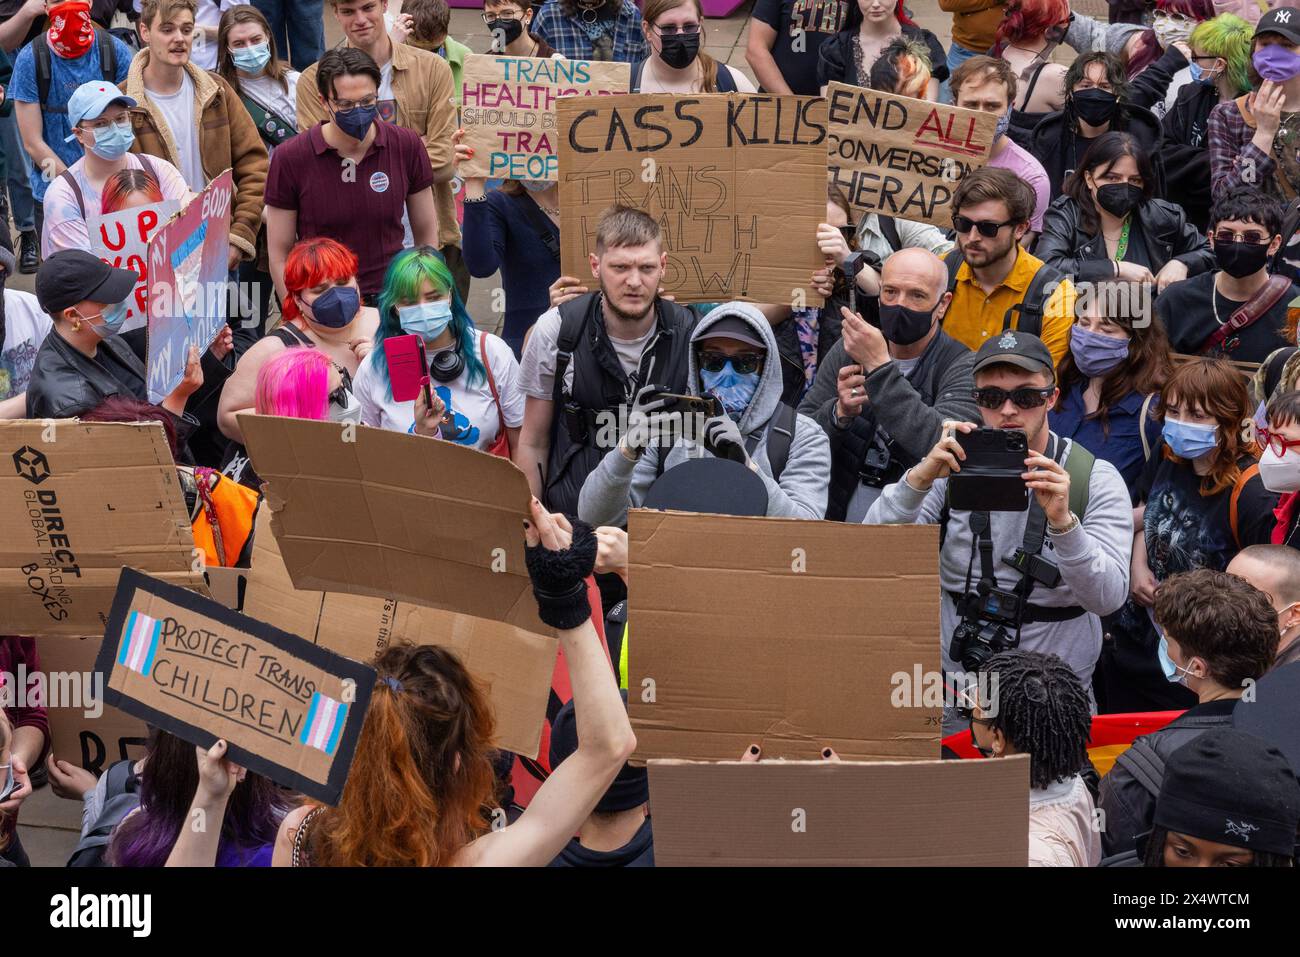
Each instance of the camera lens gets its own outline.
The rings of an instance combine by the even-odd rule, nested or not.
[[[1007,446],[1010,451],[1019,452],[1025,451],[1027,447],[1027,442],[1025,434],[1020,432],[1014,432],[1008,436]]]

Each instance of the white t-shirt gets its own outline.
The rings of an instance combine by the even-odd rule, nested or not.
[[[530,333],[520,366],[520,386],[525,395],[548,400],[553,398],[554,377],[561,320],[557,309],[552,308],[540,316]],[[657,319],[646,334],[636,339],[624,340],[609,336],[610,342],[626,375],[631,376],[637,371],[645,345],[651,340],[657,328]],[[572,389],[574,367],[571,362],[565,376],[565,387]]]
[[[431,382],[431,389],[444,403],[455,425],[455,442],[485,451],[497,438],[501,421],[486,377],[480,385],[470,385],[468,374],[463,374],[451,383]],[[353,392],[362,406],[362,424],[398,431],[411,431],[414,424],[414,401],[398,402],[389,397],[387,385],[375,366],[384,356],[381,348],[363,362],[353,383]],[[493,377],[501,403],[501,414],[508,429],[520,427],[523,423],[525,398],[519,387],[519,366],[510,347],[496,335],[479,332],[479,354],[481,359],[484,338]]]
[[[178,152],[179,168],[192,191],[196,193],[201,192],[207,184],[202,165],[199,131],[195,116],[195,88],[189,74],[184,72],[179,90],[175,94],[163,95],[146,88],[147,96],[157,108],[171,132]]]
[[[65,249],[79,249],[92,251],[87,215],[92,221],[98,216],[102,207],[102,194],[85,178],[83,157],[68,168],[81,190],[86,205],[84,217],[72,189],[60,175],[52,182],[45,195],[42,243],[42,257],[47,258],[54,252]],[[183,206],[193,195],[180,171],[164,159],[150,156],[149,161],[158,179],[163,198],[178,200]],[[125,157],[126,169],[144,169],[143,165],[136,154],[127,153]]]
[[[287,93],[280,81],[264,74],[255,78],[239,77],[240,87],[249,97],[291,124],[296,124],[296,91],[300,73],[287,69],[283,78],[287,87]]]
[[[0,354],[0,401],[26,392],[36,355],[44,339],[52,330],[52,319],[42,311],[35,295],[23,291],[5,288],[4,293],[5,321],[5,340],[3,350]]]

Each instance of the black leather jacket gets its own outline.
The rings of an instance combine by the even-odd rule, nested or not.
[[[1062,196],[1052,202],[1045,215],[1043,228],[1033,253],[1048,265],[1080,281],[1095,281],[1111,278],[1114,266],[1107,256],[1104,239],[1100,234],[1090,235],[1082,229],[1079,206],[1071,197]],[[1180,207],[1161,199],[1150,199],[1135,209],[1136,220],[1140,226],[1150,261],[1144,263],[1154,275],[1170,260],[1176,259],[1187,265],[1189,277],[1214,269],[1215,259],[1206,239],[1188,220]]]

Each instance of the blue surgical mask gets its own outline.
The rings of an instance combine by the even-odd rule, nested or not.
[[[103,322],[91,325],[92,330],[103,340],[119,333],[128,316],[129,308],[127,301],[119,303],[104,306],[99,316]]]
[[[400,324],[404,332],[421,336],[423,340],[427,342],[435,340],[445,331],[452,319],[451,305],[447,299],[402,307],[398,307],[397,312]]]
[[[1190,675],[1189,669],[1176,664],[1169,655],[1166,637],[1161,635],[1158,645],[1158,657],[1164,674],[1167,680],[1172,683],[1185,684],[1186,677]]]
[[[1010,107],[1006,112],[1000,115],[997,120],[995,131],[994,142],[995,142],[1007,133],[1009,128],[1011,117]]]
[[[744,413],[757,390],[761,373],[757,371],[744,375],[735,372],[731,362],[727,361],[723,368],[716,373],[701,369],[700,376],[704,392],[717,395],[727,414],[734,419],[739,417]]]
[[[95,129],[93,133],[95,142],[90,151],[107,160],[115,160],[123,156],[130,148],[135,138],[130,119],[124,118],[106,127]]]
[[[350,110],[335,112],[333,118],[340,130],[350,137],[359,141],[364,139],[374,122],[378,113],[378,108],[377,104],[373,106],[357,106]]]
[[[350,286],[335,286],[322,294],[309,306],[311,313],[310,317],[313,322],[327,328],[343,328],[354,320],[361,307],[360,295],[357,290]]]
[[[1198,458],[1218,447],[1218,427],[1184,422],[1166,417],[1162,432],[1165,442],[1176,455],[1189,460]]]
[[[271,60],[269,44],[264,43],[252,45],[241,49],[232,50],[230,54],[235,66],[246,73],[257,74],[261,72]]]
[[[519,180],[525,189],[531,192],[542,192],[556,185],[554,181],[540,180]]]

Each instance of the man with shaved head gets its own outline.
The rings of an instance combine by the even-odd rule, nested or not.
[[[867,300],[866,318],[843,309],[843,338],[827,353],[798,411],[815,419],[829,436],[832,455],[832,476],[826,518],[859,523],[884,486],[898,480],[906,469],[920,461],[940,438],[944,420],[966,421],[979,416],[973,400],[973,352],[944,333],[940,325],[951,298],[944,263],[927,249],[907,248],[894,253],[882,264],[880,298]]]
[[[1300,660],[1300,551],[1288,545],[1267,544],[1250,546],[1240,551],[1227,566],[1226,571],[1230,574],[1237,575],[1268,596],[1279,617],[1279,644],[1272,670]]]

